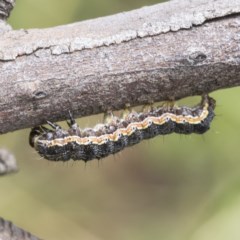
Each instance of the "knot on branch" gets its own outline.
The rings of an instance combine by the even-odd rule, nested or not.
[[[195,64],[198,63],[202,62],[207,59],[207,58],[206,54],[200,51],[198,51],[193,53],[189,56],[189,60],[195,63]]]
[[[15,0],[0,0],[0,19],[5,20],[9,17],[10,13],[13,8],[15,4]]]
[[[33,98],[36,100],[45,98],[46,96],[47,98],[47,93],[44,91],[35,91],[33,94]]]

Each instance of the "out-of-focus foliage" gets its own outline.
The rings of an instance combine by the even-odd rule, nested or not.
[[[12,150],[18,160],[20,167],[20,173],[0,178],[1,197],[0,202],[0,215],[20,226],[45,239],[58,240],[80,239],[105,240],[159,239],[170,240],[213,240],[240,239],[239,223],[240,207],[240,114],[239,110],[240,92],[239,88],[217,91],[211,95],[217,99],[216,117],[209,132],[202,136],[180,136],[175,134],[146,141],[123,152],[100,161],[93,161],[86,164],[82,162],[52,163],[40,158],[28,145],[28,130],[7,134],[0,137],[1,146]],[[110,14],[152,4],[158,1],[136,0],[90,0],[86,1],[74,0],[18,0],[9,22],[16,28],[30,28],[47,27]],[[81,126],[90,126],[101,120],[102,116],[90,117],[78,121]],[[191,104],[193,100],[190,98],[181,102]]]
[[[36,28],[47,27],[69,23],[82,20],[89,19],[112,14],[133,9],[140,7],[157,3],[159,3],[162,1],[154,0],[87,0],[50,0],[52,1],[46,0],[17,0],[17,4],[13,13],[10,19],[10,22],[14,28]]]

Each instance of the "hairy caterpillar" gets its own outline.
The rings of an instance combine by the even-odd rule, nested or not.
[[[43,157],[49,160],[55,161],[80,160],[86,161],[103,158],[116,153],[127,147],[138,143],[142,140],[152,138],[158,135],[163,135],[172,133],[189,134],[193,133],[202,134],[210,128],[210,124],[214,117],[215,100],[207,95],[204,95],[200,104],[192,108],[184,106],[180,107],[172,106],[165,106],[149,110],[148,112],[131,112],[122,118],[116,117],[112,117],[108,124],[97,124],[94,128],[80,129],[70,114],[70,121],[67,122],[70,128],[68,130],[64,130],[56,124],[49,122],[47,123],[54,129],[50,129],[42,126],[36,127],[31,130],[29,141],[31,146]]]

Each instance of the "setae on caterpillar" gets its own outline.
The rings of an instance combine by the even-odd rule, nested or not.
[[[199,134],[203,134],[210,128],[210,124],[214,117],[215,100],[207,95],[204,95],[200,104],[192,108],[184,106],[180,107],[172,106],[165,106],[152,109],[147,112],[134,112],[128,113],[124,118],[112,117],[108,124],[97,124],[94,128],[80,129],[70,113],[70,121],[67,122],[70,128],[68,130],[64,130],[55,123],[48,122],[52,129],[41,126],[35,127],[31,130],[29,140],[31,146],[43,157],[49,160],[54,161],[81,160],[86,161],[103,158],[116,153],[127,147],[138,143],[142,140],[152,138],[158,135],[164,135],[172,133],[189,134],[194,133]]]

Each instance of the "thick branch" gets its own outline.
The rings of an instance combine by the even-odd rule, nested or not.
[[[124,108],[125,104],[137,105],[146,103],[150,101],[159,101],[169,99],[178,99],[186,96],[200,94],[223,88],[240,85],[240,49],[239,45],[240,19],[240,4],[233,0],[218,0],[214,1],[202,0],[196,1],[184,0],[169,2],[107,17],[49,29],[39,29],[12,31],[8,31],[0,37],[0,63],[1,75],[0,80],[1,88],[0,117],[1,133],[42,124],[47,120],[56,121],[66,119],[68,110],[72,111],[75,116],[83,116],[103,112],[109,109],[115,110]]]

